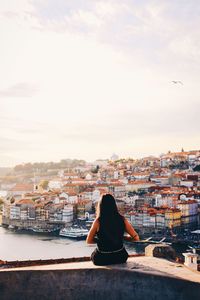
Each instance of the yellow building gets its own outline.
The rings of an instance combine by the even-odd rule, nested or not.
[[[172,208],[168,208],[165,212],[165,226],[169,228],[179,227],[181,224],[181,211],[178,209]]]
[[[177,206],[180,210],[181,212],[182,217],[189,217],[189,205],[188,201],[181,201],[183,202],[179,202]]]
[[[127,193],[128,192],[131,192],[136,191],[136,192],[140,189],[150,189],[148,188],[156,186],[155,183],[149,181],[143,180],[136,180],[134,181],[130,181],[126,184],[125,188]]]
[[[48,210],[44,209],[44,205],[42,204],[37,204],[35,207],[36,220],[41,220],[43,221],[48,220],[49,214]]]
[[[85,213],[91,210],[92,208],[92,201],[90,200],[83,199],[85,200],[79,200],[77,204],[75,205],[76,207],[76,213],[78,218],[83,218],[85,217]]]

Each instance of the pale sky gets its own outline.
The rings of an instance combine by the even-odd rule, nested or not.
[[[91,161],[100,158],[108,158],[115,152],[121,157],[140,157],[148,155],[157,155],[170,151],[200,149],[200,123],[199,119],[200,87],[200,1],[194,0],[76,0],[0,0],[0,166],[13,166],[17,163],[43,161],[56,161],[67,158],[79,158]],[[173,84],[172,80],[179,80],[183,83]]]

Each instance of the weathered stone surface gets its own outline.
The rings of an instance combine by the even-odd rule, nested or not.
[[[178,300],[186,300],[190,299],[195,300],[199,300],[200,288],[200,283],[181,279],[162,272],[156,271],[149,267],[134,263],[130,269],[131,265],[127,264],[105,267],[92,268],[91,263],[79,263],[83,265],[89,264],[91,268],[86,268],[78,269],[78,265],[73,269],[60,269],[55,270],[49,269],[35,270],[30,270],[4,271],[0,271],[0,300],[25,300],[54,299],[62,300],[66,299],[75,300],[108,300],[128,300],[132,299],[137,300]],[[158,264],[163,264],[159,260]],[[72,264],[69,265],[73,268]]]
[[[193,300],[199,299],[200,289],[200,278],[199,273],[190,270],[182,265],[164,259],[144,256],[129,258],[127,263],[118,265],[104,266],[105,267],[94,266],[91,261],[33,266],[10,269],[0,269],[0,300],[46,299],[50,300],[53,299],[70,299],[97,300],[101,299],[106,300],[130,299],[139,300],[156,300],[160,299],[173,300],[188,300],[189,297]]]
[[[145,256],[149,256],[161,258],[171,259],[175,260],[176,256],[175,250],[172,247],[168,245],[158,244],[150,244],[152,245],[148,245],[145,249]]]

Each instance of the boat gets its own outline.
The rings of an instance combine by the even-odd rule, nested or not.
[[[15,226],[10,224],[8,227],[8,229],[15,229]]]
[[[38,227],[34,227],[30,228],[30,230],[36,233],[53,233],[59,230],[58,229],[58,228],[47,229]]]
[[[198,229],[194,231],[191,231],[191,233],[198,234],[200,235],[200,229]]]
[[[88,234],[89,230],[78,226],[79,225],[73,225],[75,226],[68,227],[64,227],[64,228],[60,230],[59,235],[62,236],[69,238],[76,239],[86,239],[86,238]]]
[[[188,245],[188,249],[189,247],[191,252],[192,249],[193,252],[198,254],[199,256],[200,254],[200,243],[193,243],[195,244],[190,245],[192,246]]]

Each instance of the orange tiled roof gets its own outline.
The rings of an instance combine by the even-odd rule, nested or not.
[[[73,192],[69,191],[71,192],[67,192],[68,196],[77,196],[77,194]]]
[[[83,200],[78,200],[77,204],[80,205],[82,205],[87,204],[92,202],[92,200],[89,200],[85,199]]]
[[[15,203],[18,204],[33,204],[34,206],[35,202],[33,200],[29,199],[22,199],[20,200],[19,200]]]
[[[195,200],[186,200],[182,201],[179,201],[178,204],[184,204],[185,205],[190,204],[199,203]]]
[[[34,189],[34,185],[32,184],[16,184],[15,186],[10,189],[10,191],[33,191]]]
[[[152,182],[144,180],[137,180],[133,181],[130,181],[126,184],[128,185],[132,185],[143,184],[147,184],[154,185]]]

